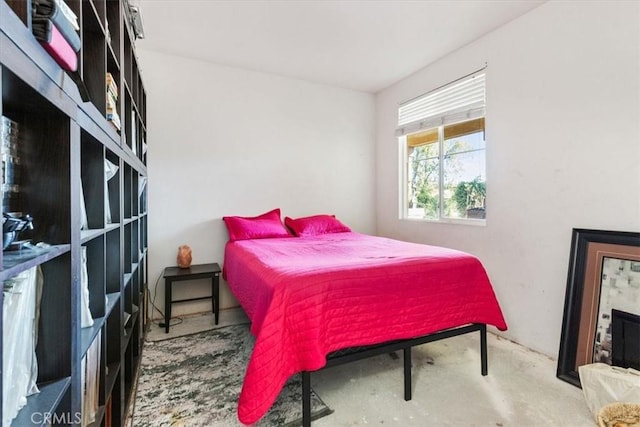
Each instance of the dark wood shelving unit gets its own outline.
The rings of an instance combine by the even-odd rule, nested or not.
[[[65,72],[31,34],[31,0],[0,0],[0,114],[19,125],[20,184],[19,209],[33,217],[34,230],[20,233],[20,239],[45,243],[42,248],[0,252],[0,278],[4,281],[35,267],[41,268],[44,283],[40,305],[36,352],[40,393],[27,397],[27,403],[13,420],[11,426],[48,425],[46,417],[40,422],[33,414],[48,414],[73,422],[78,413],[83,415],[83,359],[89,354],[92,344],[99,342],[99,365],[93,376],[97,379],[98,399],[93,426],[122,426],[132,406],[147,320],[147,189],[138,185],[147,180],[146,155],[146,95],[135,50],[135,34],[129,22],[128,5],[124,0],[64,0],[79,20],[82,47],[78,53],[78,76]],[[117,85],[116,110],[120,118],[119,130],[108,118],[107,72]],[[94,325],[81,327],[82,275],[85,267],[88,279],[89,305]],[[11,319],[1,320],[4,309],[0,307],[0,330],[13,327]],[[107,180],[105,162],[118,168],[114,176]],[[89,99],[81,97],[85,89]],[[87,225],[82,225],[84,211]]]

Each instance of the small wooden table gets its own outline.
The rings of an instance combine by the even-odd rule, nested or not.
[[[192,265],[188,268],[172,267],[165,267],[163,276],[165,280],[165,317],[164,321],[165,331],[168,334],[170,325],[172,303],[184,302],[211,298],[212,304],[212,310],[214,314],[215,324],[218,325],[219,313],[219,277],[221,270],[217,263],[212,263],[208,264]],[[174,282],[202,279],[210,278],[212,287],[210,295],[199,297],[177,300],[172,300],[172,289]]]

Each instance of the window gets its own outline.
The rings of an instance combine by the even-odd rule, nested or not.
[[[485,218],[486,200],[485,129],[485,71],[480,71],[401,105],[399,109],[398,128],[396,132],[399,141],[402,164],[401,173],[401,205],[400,214],[402,218],[436,220],[481,220]]]

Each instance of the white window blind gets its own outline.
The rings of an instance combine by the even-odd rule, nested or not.
[[[400,136],[448,124],[485,116],[485,71],[481,70],[400,105],[398,113],[398,127],[396,131],[396,136]]]

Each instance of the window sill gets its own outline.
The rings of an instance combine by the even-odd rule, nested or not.
[[[398,218],[402,221],[414,222],[421,223],[444,224],[466,225],[475,226],[486,226],[486,219],[467,219],[457,218],[433,219],[407,218]]]

